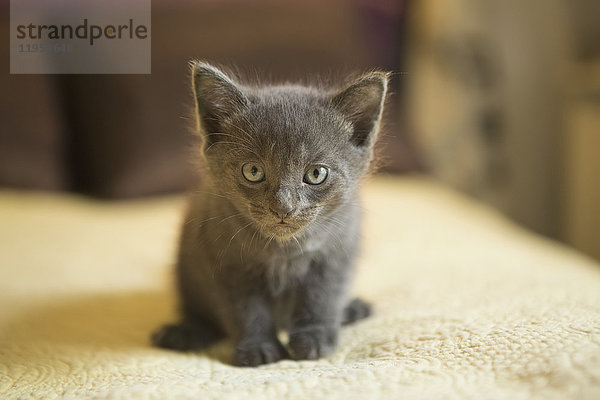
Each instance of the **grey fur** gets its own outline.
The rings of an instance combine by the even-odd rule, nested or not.
[[[295,359],[314,359],[328,355],[335,349],[340,325],[368,316],[370,307],[359,299],[349,301],[347,294],[359,242],[360,216],[357,194],[360,180],[367,172],[371,160],[385,98],[388,74],[380,72],[367,73],[341,90],[289,85],[262,87],[243,86],[217,68],[202,62],[191,64],[199,132],[204,140],[201,152],[204,169],[203,180],[198,190],[191,195],[186,220],[183,227],[176,270],[183,317],[180,323],[163,327],[153,334],[153,342],[158,346],[182,350],[203,348],[226,335],[235,343],[234,364],[251,366],[273,362],[289,356]],[[310,164],[329,167],[329,174],[322,184],[313,186],[303,182],[304,171]],[[264,181],[257,183],[250,182],[242,176],[242,165],[247,162],[260,162],[265,172]],[[287,349],[277,339],[278,330],[287,330],[290,336]]]

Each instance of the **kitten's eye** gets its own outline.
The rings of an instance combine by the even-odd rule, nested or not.
[[[245,179],[253,183],[257,183],[263,181],[265,178],[265,173],[263,168],[260,164],[251,162],[249,163],[245,163],[242,167],[242,173]]]
[[[314,165],[309,167],[305,173],[304,178],[304,182],[313,185],[318,185],[324,182],[328,176],[329,170],[322,166]]]

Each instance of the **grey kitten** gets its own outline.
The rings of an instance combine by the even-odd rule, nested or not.
[[[289,85],[261,87],[243,86],[222,71],[206,63],[193,63],[193,87],[196,103],[198,129],[202,136],[203,183],[191,197],[181,237],[176,271],[183,318],[180,323],[163,327],[153,334],[154,345],[178,350],[201,349],[226,335],[235,342],[234,364],[244,366],[254,366],[277,361],[290,356],[294,359],[315,359],[329,355],[335,348],[340,326],[368,316],[371,307],[359,299],[349,300],[347,295],[359,243],[360,215],[357,194],[360,181],[368,169],[379,128],[389,75],[382,72],[367,73],[341,90]],[[278,330],[287,330],[289,337],[287,349],[279,342]]]

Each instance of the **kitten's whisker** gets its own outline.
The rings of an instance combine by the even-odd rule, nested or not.
[[[315,221],[318,227],[322,228],[326,233],[336,241],[337,241],[339,245],[338,249],[343,251],[347,250],[346,249],[343,243],[339,237],[339,236],[330,230],[322,223],[318,221]]]
[[[263,248],[263,250],[265,250],[274,238],[275,237],[271,235],[265,244]]]
[[[234,218],[242,215],[241,211],[232,215],[230,215],[224,218],[220,221],[219,221],[217,225],[219,225],[223,223],[223,222],[232,218]]]
[[[228,249],[231,244],[234,238],[236,237],[238,233],[252,224],[252,222],[249,222],[249,223],[245,225],[241,228],[236,231],[230,239],[228,245]]]
[[[251,140],[251,144],[253,144],[253,142],[254,138],[247,132],[245,130],[234,124],[229,121],[229,124],[235,128],[236,128],[244,134]],[[247,118],[244,117],[245,121],[248,122]]]
[[[213,244],[214,244],[221,238],[224,233],[225,232],[222,232],[214,239]]]
[[[331,217],[326,216],[322,216],[327,222],[331,222],[334,225],[339,228],[344,229],[346,228],[346,224],[342,221],[338,219]]]
[[[214,196],[223,198],[228,199],[229,199],[229,197],[219,194],[211,192],[199,190],[194,190],[193,193],[196,194],[208,194]]]
[[[254,233],[251,238],[249,245],[249,249],[250,247],[251,249],[252,243],[255,237],[258,232],[258,231],[259,230],[255,229]]]
[[[240,263],[243,264],[243,252],[245,243],[242,243],[240,246]]]
[[[237,235],[238,233],[252,224],[252,222],[249,222],[249,223],[245,225],[241,228],[236,231],[229,240],[226,247],[221,252],[219,258],[219,270],[222,266],[222,262],[225,255],[229,249],[233,240]],[[242,213],[237,213],[240,214]]]
[[[228,141],[219,141],[212,144],[207,148],[206,147],[205,152],[208,152],[214,146],[218,144],[226,144],[235,145],[236,149],[246,151],[255,155],[259,158],[261,157],[256,153],[256,152],[249,148],[244,146],[239,143]]]
[[[240,148],[245,150],[254,154],[258,157],[258,154],[251,149],[252,147],[256,147],[254,142],[254,138],[247,133],[236,125],[230,124],[239,130],[247,136],[250,140],[246,139],[246,138],[222,132],[212,132],[204,135],[208,137],[210,136],[217,135],[229,137],[242,141],[243,145],[239,143],[234,142],[222,141],[219,143],[236,144],[241,147]],[[214,145],[220,142],[215,142],[205,150],[207,151]]]
[[[217,135],[230,137],[241,140],[244,144],[251,147],[252,145],[253,147],[253,143],[246,139],[247,138],[241,137],[241,138],[237,136],[221,132],[213,132],[205,135],[208,137],[209,136]]]
[[[214,217],[207,218],[199,222],[199,226],[201,226],[205,223],[211,220],[221,217],[222,216],[212,216]],[[201,217],[194,217],[196,218],[191,218],[185,221],[184,224],[185,225],[196,222]]]
[[[301,255],[304,255],[302,247],[299,241],[296,237],[297,236],[292,235],[292,237],[295,241],[297,243],[299,250],[300,248]]]
[[[255,132],[257,131],[256,127],[253,121],[250,120],[247,116],[242,114],[242,119],[243,119],[245,123],[247,123],[251,130]],[[252,139],[254,139],[254,137],[253,137],[245,131],[244,132]]]

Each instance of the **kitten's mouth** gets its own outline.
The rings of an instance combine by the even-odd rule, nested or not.
[[[280,221],[270,226],[269,233],[277,238],[285,240],[290,239],[296,233],[297,233],[300,228],[285,221]]]
[[[292,240],[292,237],[298,234],[304,227],[306,225],[304,221],[299,220],[281,219],[280,218],[276,219],[274,218],[269,221],[264,221],[264,216],[260,215],[252,219],[254,219],[262,234],[266,238],[273,238],[282,241],[287,241]]]
[[[294,231],[298,229],[297,227],[288,223],[284,221],[277,222],[279,223],[274,224],[273,228],[277,231]]]

